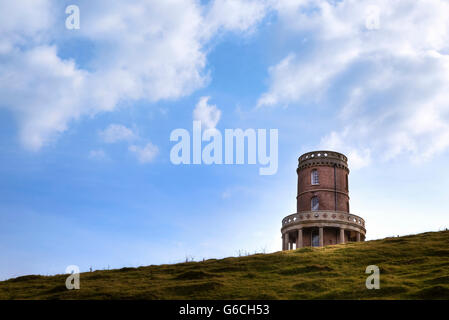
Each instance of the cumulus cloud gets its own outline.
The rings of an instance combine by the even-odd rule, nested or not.
[[[107,128],[102,131],[99,132],[100,137],[107,143],[113,143],[121,141],[129,141],[133,140],[137,137],[135,133],[130,129],[123,125],[117,124],[110,124]]]
[[[208,105],[208,101],[211,97],[201,97],[195,108],[193,112],[193,119],[196,120],[201,121],[202,126],[203,126],[207,129],[211,129],[215,128],[220,119],[221,115],[221,111],[214,105]]]
[[[2,98],[0,106],[13,112],[18,121],[21,141],[26,148],[38,150],[69,128],[70,121],[94,116],[100,112],[113,111],[121,101],[140,99],[153,102],[163,99],[176,99],[189,94],[208,83],[209,75],[206,66],[207,45],[217,32],[245,32],[260,21],[264,13],[263,6],[255,1],[217,0],[205,6],[196,1],[147,1],[141,0],[113,2],[105,0],[91,1],[82,0],[78,2],[81,12],[81,29],[74,31],[63,30],[64,10],[59,3],[49,0],[17,1],[0,1],[0,94]],[[73,41],[89,50],[88,61],[77,61],[66,57],[62,58],[59,52],[61,37],[65,42]],[[236,11],[230,17],[219,17],[219,8]]]
[[[258,107],[298,104],[312,105],[330,101],[338,110],[338,125],[321,141],[321,145],[336,145],[349,151],[360,164],[365,163],[375,154],[386,160],[405,155],[415,159],[427,159],[449,148],[449,2],[440,0],[418,1],[363,1],[347,0],[335,2],[325,1],[293,0],[279,2],[276,6],[281,20],[289,33],[300,38],[308,37],[310,44],[304,53],[292,52],[277,64],[270,68],[269,89],[259,98]]]
[[[321,139],[319,148],[325,150],[334,150],[345,153],[348,158],[349,165],[351,168],[356,170],[362,168],[371,164],[371,150],[368,148],[362,148],[364,147],[357,148],[353,146],[347,144],[346,141],[350,139],[351,134],[348,128],[341,132],[337,132],[333,131]]]
[[[158,147],[154,145],[151,142],[142,147],[134,145],[129,146],[129,151],[135,154],[139,162],[143,164],[144,163],[148,163],[154,160],[157,155],[158,155],[159,151]]]
[[[18,117],[20,128],[20,138],[24,146],[33,149],[38,149],[55,134],[65,131],[69,120],[78,118],[82,112],[82,92],[85,88],[86,72],[77,69],[73,61],[59,59],[56,54],[56,48],[52,46],[38,46],[25,51],[15,49],[10,54],[3,56],[0,65],[0,95],[2,99],[0,105],[11,109]]]
[[[220,29],[235,31],[253,31],[252,28],[264,18],[270,8],[270,1],[260,0],[247,0],[243,1],[237,0],[220,0],[211,2],[206,19],[207,29],[210,33]]]

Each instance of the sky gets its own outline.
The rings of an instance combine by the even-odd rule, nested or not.
[[[281,219],[296,211],[297,158],[303,153],[320,149],[340,151],[349,157],[351,212],[366,219],[367,240],[449,228],[447,206],[449,195],[449,2],[440,0],[337,1],[309,0],[121,1],[0,0],[0,252],[0,280],[27,274],[63,274],[67,266],[76,265],[83,271],[218,258],[256,252],[271,252],[281,250]],[[193,131],[193,121],[199,121],[203,127],[223,133],[227,129],[278,129],[278,168],[274,175],[260,175],[260,164],[173,164],[169,154],[175,143],[169,139],[174,129]],[[66,27],[74,11],[65,12],[70,4],[79,8],[79,28]]]

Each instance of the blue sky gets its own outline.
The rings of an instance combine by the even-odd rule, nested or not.
[[[350,180],[351,211],[367,220],[367,240],[448,228],[447,207],[449,184],[448,156],[449,138],[449,5],[443,1],[319,1],[291,0],[280,3],[272,1],[124,1],[113,4],[107,1],[0,1],[0,251],[0,280],[20,275],[64,273],[66,266],[76,264],[82,270],[181,262],[189,255],[197,260],[235,255],[240,251],[279,251],[281,218],[295,211],[297,157],[304,152],[321,148],[337,150],[348,155],[351,169]],[[173,165],[170,161],[170,133],[179,127],[191,131],[194,118],[221,131],[228,128],[279,129],[279,167],[275,175],[259,176],[259,165]],[[67,30],[65,8],[72,3],[80,7],[80,30]],[[201,98],[210,97],[200,109]]]

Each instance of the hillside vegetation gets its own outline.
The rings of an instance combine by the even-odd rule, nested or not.
[[[213,259],[200,262],[191,262],[168,265],[158,265],[135,268],[128,268],[80,273],[81,289],[68,291],[65,286],[66,275],[44,276],[34,275],[24,276],[0,282],[0,299],[449,299],[449,231],[442,231],[349,244],[329,246],[322,248],[308,248],[268,254],[258,254],[242,257],[234,257],[217,260]],[[380,269],[380,290],[366,290],[365,281],[368,276],[365,272],[367,265],[377,265]]]

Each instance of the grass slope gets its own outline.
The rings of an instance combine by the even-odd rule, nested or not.
[[[31,275],[0,282],[0,299],[449,299],[449,231],[441,231],[401,237],[317,248],[305,248],[284,252],[227,258],[218,260],[212,259],[206,261],[89,272],[80,274],[81,289],[68,291],[64,286],[67,275],[45,276]],[[367,290],[365,286],[366,277],[365,270],[367,266],[373,264],[380,267],[380,290]]]

